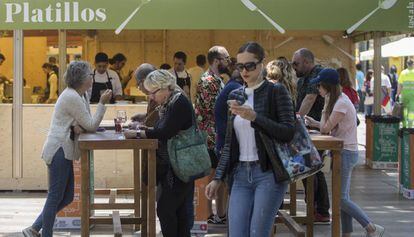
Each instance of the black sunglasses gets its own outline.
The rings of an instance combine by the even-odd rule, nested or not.
[[[244,64],[240,63],[235,64],[235,66],[239,72],[242,72],[244,68],[245,69],[247,70],[245,71],[252,71],[256,70],[257,65],[261,63],[260,61],[258,62],[248,62]]]
[[[160,88],[152,92],[147,93],[150,95],[156,96],[154,95],[162,89]]]

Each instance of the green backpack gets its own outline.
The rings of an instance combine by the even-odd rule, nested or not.
[[[194,110],[192,111],[193,121],[193,125],[189,129],[181,131],[175,136],[168,140],[168,154],[171,165],[175,174],[181,181],[186,182],[192,181],[209,175],[211,171],[211,162],[207,148],[207,133],[199,130],[195,119]]]

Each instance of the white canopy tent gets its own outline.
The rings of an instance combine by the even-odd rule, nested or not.
[[[414,54],[414,37],[407,37],[409,38],[404,38],[397,41],[386,44],[381,47],[381,53],[382,57],[396,57],[413,56]],[[374,50],[368,50],[360,53],[360,61],[364,61],[371,60],[374,58]]]

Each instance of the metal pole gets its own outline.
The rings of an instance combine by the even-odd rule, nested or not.
[[[381,51],[381,40],[382,36],[381,32],[375,32],[374,35],[374,58],[373,62],[374,76],[374,115],[381,115],[381,99],[382,95],[381,88],[381,56],[382,58]]]
[[[163,63],[167,62],[167,46],[168,48],[167,41],[168,38],[166,37],[168,36],[167,34],[167,30],[163,30],[163,50],[162,54],[163,52],[162,58],[163,56]]]
[[[63,78],[64,74],[66,70],[67,65],[66,60],[67,50],[66,52],[67,46],[67,41],[66,34],[66,30],[58,30],[58,34],[59,42],[58,40],[59,48],[59,84],[58,82],[59,88],[59,93],[60,95],[65,88],[66,88],[66,84]]]
[[[13,62],[13,92],[12,133],[12,178],[22,178],[23,172],[22,150],[22,146],[23,134],[22,135],[23,125],[22,119],[23,113],[23,71],[23,39],[23,30],[13,30],[13,53],[14,57]]]

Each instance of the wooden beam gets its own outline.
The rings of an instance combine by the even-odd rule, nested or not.
[[[112,217],[91,217],[89,221],[90,221],[90,224],[109,224],[109,225],[113,224],[113,220]],[[142,222],[142,218],[132,217],[122,217],[121,219],[120,217],[121,223],[122,224],[141,224]]]
[[[112,215],[113,225],[114,236],[117,237],[121,237],[122,235],[122,229],[120,215],[119,211],[113,211]]]
[[[134,150],[133,167],[133,172],[134,182],[133,180],[134,186],[134,216],[136,217],[141,216],[140,195],[141,189],[142,191],[141,184],[141,173],[142,173],[140,169],[140,150],[136,149]],[[140,226],[135,224],[134,228],[135,232],[140,230]]]
[[[279,210],[279,215],[278,219],[280,219],[289,229],[296,237],[305,237],[305,232],[301,226],[284,210]]]
[[[296,194],[297,188],[296,182],[290,184],[290,203],[289,207],[290,213],[289,213],[291,216],[295,216],[297,211],[297,198]]]
[[[118,188],[120,189],[116,189],[118,195],[133,195],[134,193],[134,189],[132,188]],[[110,193],[111,189],[95,189],[94,192],[95,195],[110,195]]]
[[[116,201],[117,191],[116,189],[110,189],[110,191],[109,204],[115,204]]]
[[[96,204],[92,204],[91,207],[92,210],[104,210],[121,209],[134,209],[134,204],[132,203],[113,203],[109,204],[103,203],[94,203]]]

